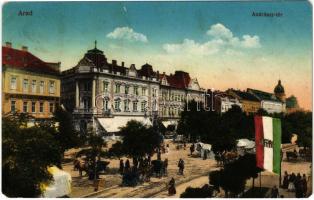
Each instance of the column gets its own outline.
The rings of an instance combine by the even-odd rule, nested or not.
[[[92,87],[92,109],[96,108],[95,107],[95,103],[96,89],[96,82],[93,78]]]
[[[75,82],[76,86],[76,91],[75,95],[76,95],[75,103],[75,107],[78,108],[79,108],[79,87],[77,79]]]

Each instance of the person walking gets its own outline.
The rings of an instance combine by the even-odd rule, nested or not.
[[[307,181],[306,176],[304,173],[301,180],[301,183],[303,187],[303,192],[302,190],[303,196],[301,197],[306,197],[307,193]]]
[[[184,169],[184,163],[183,159],[180,158],[178,164],[179,170],[179,174],[181,175],[185,174],[183,173]]]
[[[174,178],[172,178],[169,183],[168,194],[170,196],[174,195],[175,194],[176,194],[175,182]]]
[[[125,163],[125,168],[124,172],[128,172],[130,168],[130,163],[128,158]]]
[[[287,189],[289,184],[289,176],[287,172],[288,171],[285,171],[283,181],[282,187],[283,189]]]
[[[295,191],[295,184],[294,184],[296,177],[294,173],[292,173],[289,178],[288,192],[289,191],[291,192]]]
[[[272,188],[271,193],[271,198],[278,198],[279,196],[279,191],[276,185]]]
[[[124,162],[121,158],[120,161],[119,168],[119,172],[122,176],[124,169]]]
[[[195,147],[194,142],[190,147],[190,155],[192,155],[195,150]]]

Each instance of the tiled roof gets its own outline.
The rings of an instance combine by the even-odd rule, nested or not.
[[[254,101],[259,102],[259,99],[257,98],[252,94],[251,93],[238,90],[232,90],[232,92],[233,92],[243,100]]]
[[[191,79],[188,73],[186,72],[180,71],[176,71],[174,75],[168,75],[162,74],[159,76],[160,80],[165,76],[167,79],[168,84],[172,87],[180,89],[184,89],[188,88],[189,84],[191,80]]]
[[[23,70],[24,70],[45,74],[50,74],[57,75],[59,74],[59,70],[57,70],[52,67],[51,67],[46,63],[40,59],[29,52],[27,51],[15,49],[8,47],[4,47],[3,45],[2,50],[2,65]]]
[[[258,90],[248,88],[247,90],[248,92],[252,92],[255,96],[261,100],[265,100],[272,101],[281,102],[274,94]]]

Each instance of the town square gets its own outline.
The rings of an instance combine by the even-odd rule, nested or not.
[[[271,2],[52,2],[8,2],[2,6],[2,171],[2,195],[6,197],[49,198],[309,198],[312,194],[312,7],[308,1]]]

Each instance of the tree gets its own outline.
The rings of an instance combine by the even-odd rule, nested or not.
[[[125,149],[125,153],[130,156],[134,158],[140,157],[144,157],[147,155],[152,155],[155,149],[159,147],[161,143],[162,139],[159,133],[154,130],[151,126],[147,127],[145,126],[140,122],[133,120],[132,120],[127,123],[125,127],[120,128],[120,133],[123,137],[123,148]]]
[[[56,134],[55,135],[56,140],[59,141],[61,150],[64,152],[69,149],[81,145],[84,140],[79,134],[79,132],[74,129],[72,115],[61,107],[57,107],[55,112],[54,115],[54,121],[58,123],[57,130]]]
[[[60,165],[61,161],[61,154],[58,142],[54,140],[53,133],[49,132],[49,129],[39,126],[28,128],[22,125],[27,123],[27,119],[23,114],[20,118],[18,113],[11,116],[6,116],[2,118],[2,181],[3,193],[9,197],[38,197],[41,193],[40,184],[45,182],[49,183],[52,179],[51,174],[47,171],[47,167],[54,165]]]
[[[246,182],[247,179],[252,178],[256,178],[258,174],[261,170],[260,168],[256,167],[256,159],[255,154],[246,154],[235,161],[224,165],[224,168],[219,171],[214,171],[210,173],[210,182],[215,188],[219,188],[221,186],[224,190],[227,198],[229,196],[229,192],[231,192],[232,196],[235,196],[240,193],[243,192]]]
[[[213,193],[213,189],[208,186],[210,185],[206,184],[205,185],[199,188],[187,187],[185,191],[180,195],[180,198],[208,198],[212,197]]]
[[[300,111],[298,112],[290,113],[283,117],[282,122],[282,139],[283,143],[287,143],[291,141],[290,140],[293,133],[298,135],[298,144],[307,148],[311,148],[312,144],[312,112],[304,112]]]
[[[125,150],[123,145],[122,142],[118,141],[117,142],[113,144],[111,148],[110,148],[108,153],[110,157],[113,156],[113,157],[117,157],[119,160],[124,154],[125,156]]]

